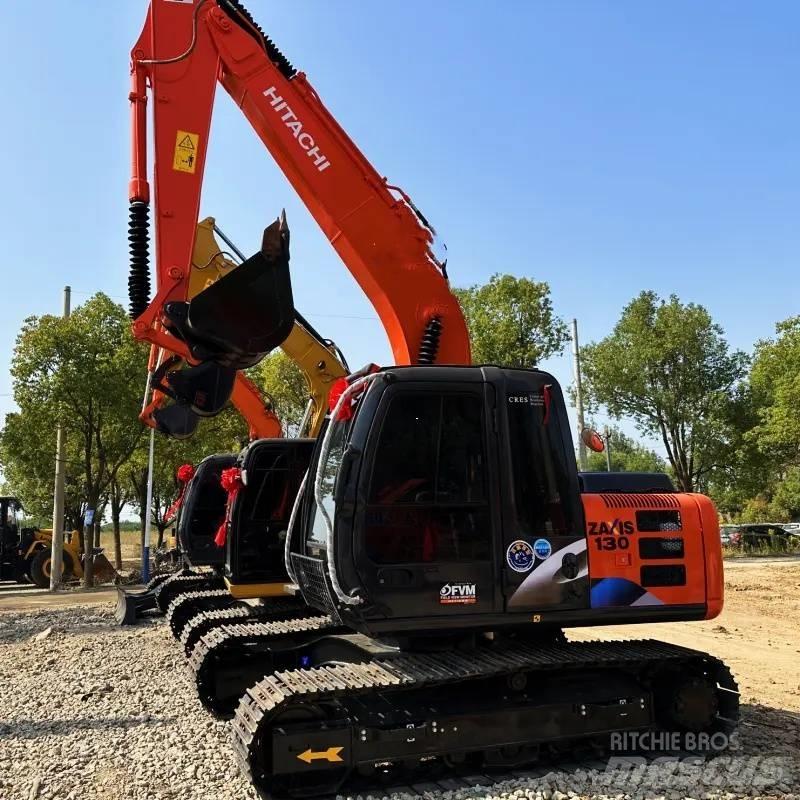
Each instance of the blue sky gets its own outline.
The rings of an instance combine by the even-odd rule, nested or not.
[[[774,322],[800,312],[800,157],[800,113],[796,99],[800,5],[788,2],[468,2],[417,0],[400,3],[308,0],[304,5],[248,0],[253,16],[295,64],[303,69],[329,108],[381,173],[406,189],[448,242],[450,277],[457,286],[483,281],[497,271],[549,281],[556,309],[564,318],[578,317],[584,341],[600,338],[610,330],[622,305],[643,288],[706,304],[734,346],[746,349],[773,331]],[[26,315],[59,311],[62,285],[72,284],[76,303],[99,289],[126,303],[128,140],[128,54],[146,14],[144,0],[8,3],[1,32],[4,122],[0,127],[0,222],[4,252],[3,314],[0,318],[0,364],[8,364],[19,324]],[[262,228],[285,206],[292,231],[292,263],[296,305],[324,334],[336,339],[355,367],[369,360],[389,363],[389,350],[376,315],[237,109],[221,89],[217,99],[202,206],[246,252],[257,248]],[[0,368],[0,413],[12,408],[7,370]],[[570,381],[569,355],[547,363],[565,385]]]

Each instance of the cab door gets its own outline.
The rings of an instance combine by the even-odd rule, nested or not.
[[[505,376],[505,396],[498,396],[498,410],[503,418],[506,446],[504,450],[503,513],[502,582],[507,611],[531,613],[589,607],[589,584],[585,530],[575,459],[563,397],[559,386],[553,377],[543,372],[507,370]]]
[[[387,388],[370,434],[366,452],[372,454],[359,479],[359,492],[364,498],[363,512],[356,522],[356,568],[376,607],[390,609],[392,617],[444,617],[493,611],[496,581],[493,559],[493,525],[490,505],[489,433],[485,395],[486,387],[481,383],[448,384],[444,391],[436,383],[404,382]]]

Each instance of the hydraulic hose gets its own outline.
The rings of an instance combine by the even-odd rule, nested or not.
[[[149,205],[142,201],[135,200],[130,202],[129,213],[129,231],[128,235],[130,258],[130,263],[128,283],[129,305],[130,318],[135,319],[143,313],[149,304],[150,290],[149,252]]]

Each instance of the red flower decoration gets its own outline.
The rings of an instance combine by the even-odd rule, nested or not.
[[[188,483],[194,476],[195,470],[192,464],[184,464],[177,469],[177,478],[180,483]]]
[[[227,535],[227,531],[231,517],[233,504],[238,493],[244,486],[241,477],[241,470],[237,467],[232,467],[222,471],[220,479],[220,485],[228,494],[225,516],[218,529],[215,535],[214,541],[217,546],[221,547],[225,545]]]

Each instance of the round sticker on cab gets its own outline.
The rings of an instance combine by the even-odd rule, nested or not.
[[[534,550],[529,543],[523,540],[516,540],[509,545],[506,555],[507,561],[510,568],[517,572],[527,572],[532,569],[534,562]]]
[[[548,558],[552,553],[552,546],[548,539],[541,538],[534,541],[533,550],[537,558],[544,560]]]

